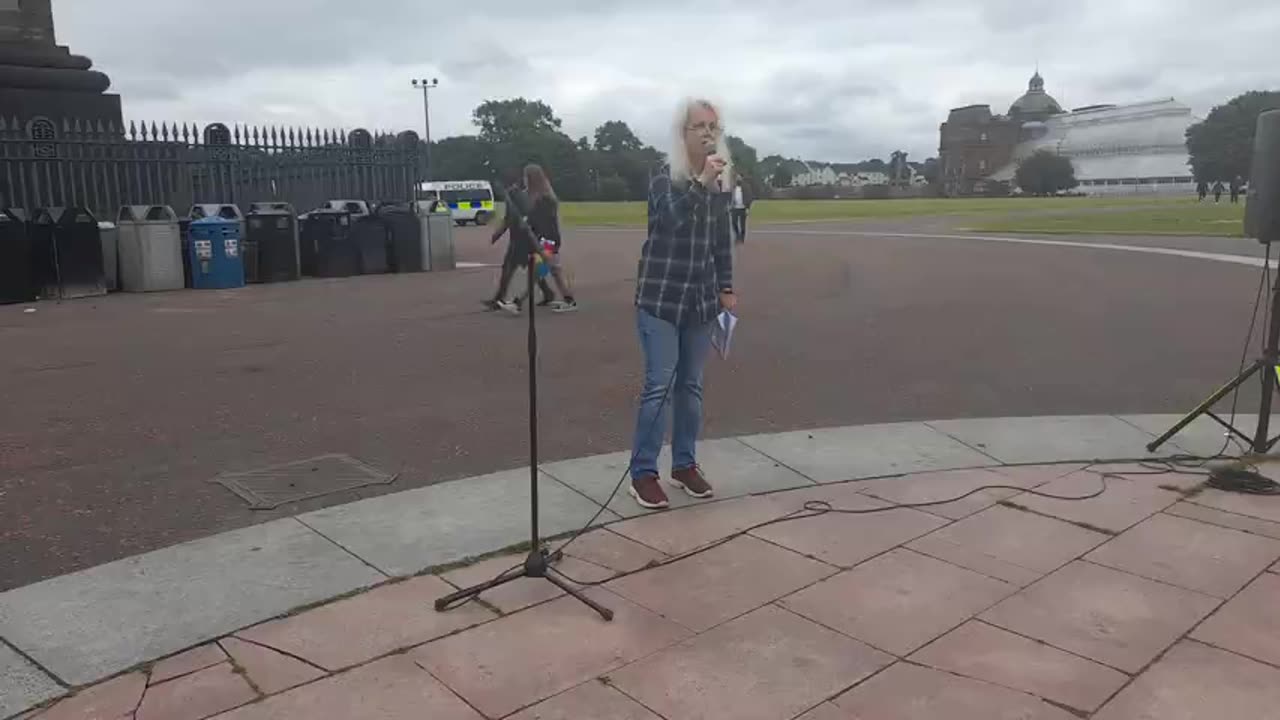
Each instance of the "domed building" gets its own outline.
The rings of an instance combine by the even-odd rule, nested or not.
[[[1045,89],[1044,80],[1037,71],[1030,80],[1027,92],[1012,104],[1006,116],[992,115],[989,106],[980,105],[954,109],[940,128],[940,169],[944,192],[949,195],[1004,194],[1012,189],[1018,162],[1039,150],[1049,150],[1071,159],[1081,186],[1077,190],[1090,194],[1166,194],[1195,192],[1185,144],[1186,128],[1198,121],[1189,107],[1171,99],[1123,104],[1090,105],[1067,112]]]
[[[1009,109],[1008,116],[1012,119],[1025,121],[1043,121],[1054,115],[1063,113],[1063,109],[1056,100],[1045,91],[1044,80],[1037,70],[1029,82],[1027,92],[1013,103]]]

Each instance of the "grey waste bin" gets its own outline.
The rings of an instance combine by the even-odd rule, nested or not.
[[[299,223],[293,206],[283,202],[261,202],[251,204],[247,219],[247,234],[244,240],[245,245],[252,243],[257,247],[258,267],[258,281],[267,283],[299,280],[301,267]]]
[[[423,255],[425,269],[431,271],[453,270],[456,266],[453,235],[453,219],[448,207],[442,203],[428,202],[418,202],[417,208],[422,228]]]
[[[183,257],[178,217],[170,206],[122,206],[117,216],[119,231],[119,276],[121,289],[127,292],[148,292],[183,289],[184,285]]]
[[[107,292],[113,292],[120,290],[118,256],[118,228],[115,223],[108,221],[100,221],[98,224],[102,246],[104,270]]]

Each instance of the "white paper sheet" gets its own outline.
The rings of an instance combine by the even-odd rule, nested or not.
[[[727,311],[722,311],[718,316],[712,330],[712,342],[713,346],[722,358],[728,358],[734,333],[738,320],[735,315]]]

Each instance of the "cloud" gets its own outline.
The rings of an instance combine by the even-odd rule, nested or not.
[[[1023,90],[1037,62],[1051,92],[1067,107],[1175,96],[1200,113],[1244,90],[1280,87],[1272,46],[1280,32],[1280,5],[1271,0],[1241,0],[1223,5],[1194,0],[980,0],[967,4],[945,0],[710,0],[705,2],[610,0],[491,0],[479,8],[416,0],[221,0],[54,0],[59,39],[111,75],[130,119],[338,126],[390,130],[422,127],[422,98],[408,83],[412,77],[438,77],[442,85],[431,93],[433,136],[472,133],[471,110],[486,99],[523,96],[549,102],[573,137],[588,135],[604,120],[625,119],[644,141],[664,146],[671,109],[684,94],[709,95],[723,104],[729,129],[767,153],[835,161],[884,157],[897,148],[921,159],[936,153],[938,125],[951,107],[983,102],[1002,112]]]

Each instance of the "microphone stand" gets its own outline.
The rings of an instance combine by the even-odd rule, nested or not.
[[[551,565],[560,559],[559,553],[551,556],[541,541],[539,526],[539,487],[537,387],[537,350],[536,307],[533,290],[536,284],[535,259],[538,255],[538,239],[527,222],[528,208],[526,199],[521,193],[509,193],[502,189],[504,204],[514,209],[519,227],[530,240],[529,256],[526,270],[529,293],[525,303],[528,315],[528,357],[530,477],[530,550],[522,566],[510,570],[491,580],[437,599],[433,605],[437,611],[446,611],[489,590],[523,578],[539,578],[548,581],[595,611],[607,622],[613,619],[613,611],[599,604],[566,581],[555,575]]]
[[[1164,433],[1146,446],[1149,451],[1153,452],[1201,415],[1208,417],[1226,429],[1228,433],[1246,443],[1251,451],[1260,455],[1268,453],[1280,440],[1280,436],[1270,437],[1270,422],[1274,396],[1280,389],[1277,379],[1280,375],[1280,282],[1272,285],[1272,296],[1270,300],[1269,325],[1262,353],[1257,359],[1233,379],[1221,387]],[[1256,429],[1251,437],[1217,414],[1212,410],[1213,406],[1255,375],[1260,375],[1262,394]],[[1266,247],[1266,259],[1263,272],[1270,273],[1271,240],[1260,240]]]

